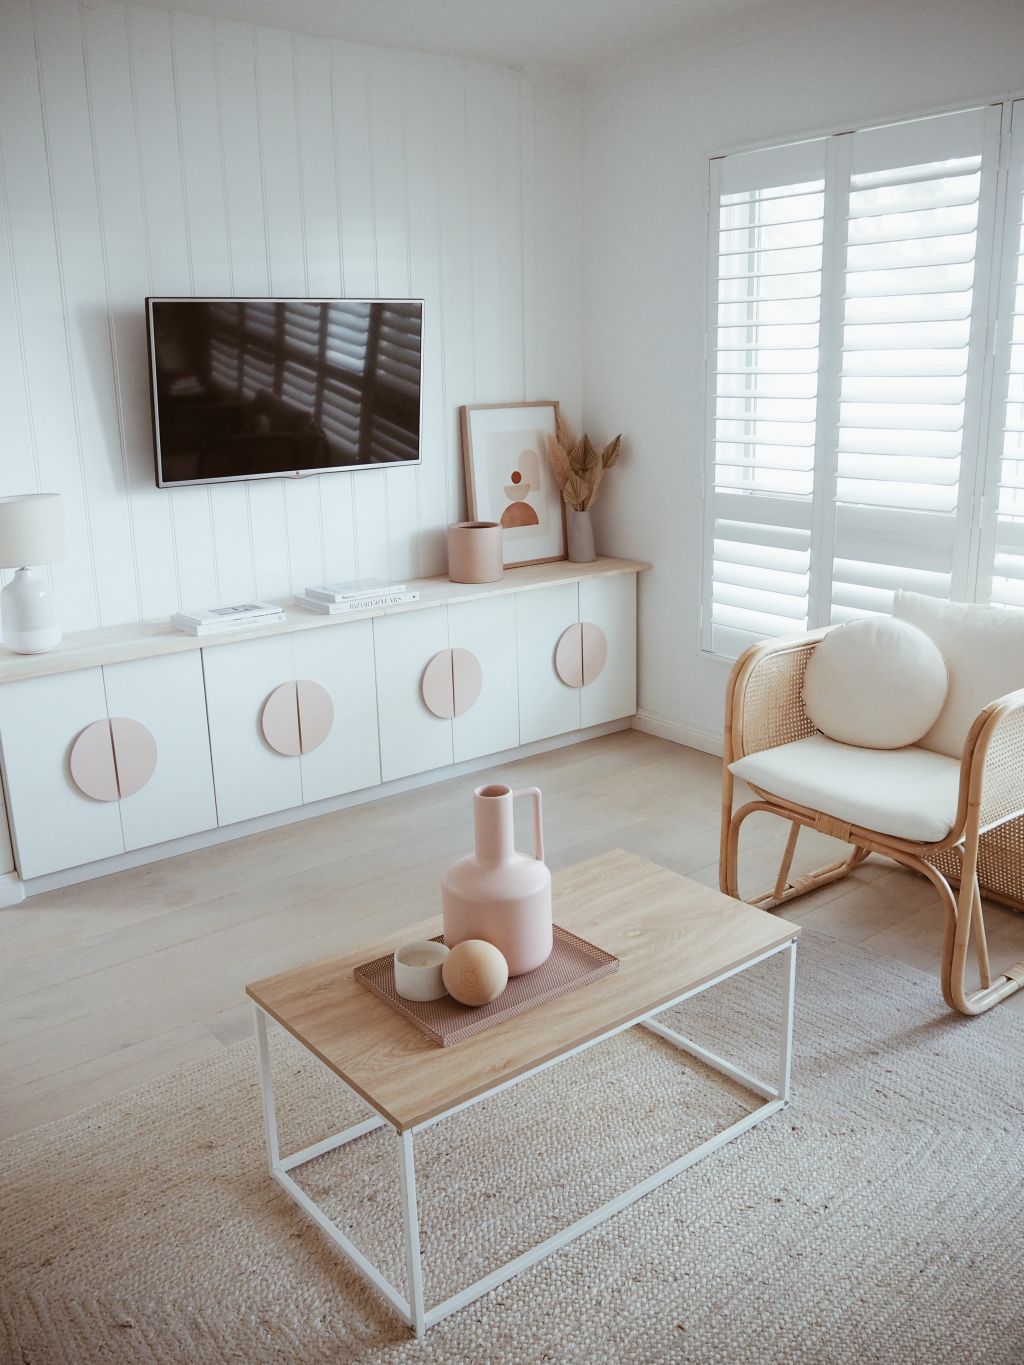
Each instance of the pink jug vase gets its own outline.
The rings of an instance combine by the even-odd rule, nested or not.
[[[545,962],[552,951],[551,874],[544,861],[540,792],[536,787],[513,792],[505,785],[486,785],[474,791],[475,850],[449,867],[442,880],[444,939],[449,948],[467,939],[482,939],[498,947],[507,960],[510,977],[534,970]],[[514,846],[513,803],[516,797],[532,797],[534,808],[535,854],[531,856],[517,852]]]

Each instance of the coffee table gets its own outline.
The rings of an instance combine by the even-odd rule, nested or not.
[[[360,949],[247,985],[253,1004],[259,1071],[270,1174],[420,1336],[430,1327],[636,1201],[694,1163],[789,1105],[797,927],[629,853],[616,851],[574,866],[555,875],[554,918],[560,925],[620,957],[619,971],[449,1048],[438,1047],[382,1001],[353,981],[352,968],[410,941],[440,933],[440,918],[427,920]],[[762,1104],[676,1160],[513,1260],[434,1306],[424,1303],[414,1160],[414,1138],[431,1125],[636,1025],[647,1027],[685,1053],[723,1073],[761,1098]],[[291,1171],[384,1125],[395,1132],[405,1237],[406,1293],[395,1287],[292,1178]],[[788,954],[779,1020],[779,1056],[775,1078],[767,1083],[662,1024],[657,1015],[778,953]],[[371,1108],[369,1118],[286,1157],[279,1150],[267,1040],[268,1016],[282,1026]]]

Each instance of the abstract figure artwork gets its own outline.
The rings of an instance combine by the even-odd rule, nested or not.
[[[509,484],[505,485],[504,491],[509,500],[499,520],[503,528],[539,525],[537,512],[528,500],[531,493],[536,493],[540,487],[540,458],[536,449],[527,446],[520,454],[516,467],[511,472]]]
[[[557,406],[554,402],[470,406],[461,408],[463,447],[466,471],[468,511],[471,518],[498,523],[502,528],[503,562],[506,567],[565,558],[565,514],[561,494],[544,454],[548,439],[556,434]]]

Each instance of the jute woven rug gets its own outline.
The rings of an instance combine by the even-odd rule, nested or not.
[[[971,1022],[946,1013],[933,978],[809,932],[801,944],[794,1105],[553,1257],[415,1340],[267,1177],[251,1046],[245,1044],[78,1116],[6,1142],[2,1149],[0,1356],[19,1363],[440,1361],[505,1362],[1006,1362],[1024,1359],[1024,1023],[1004,1010]],[[661,1165],[749,1105],[740,1090],[681,1058],[657,1038],[634,1030],[432,1129],[420,1139],[417,1159],[430,1297],[450,1293]],[[381,1130],[307,1168],[306,1187],[328,1203],[350,1235],[402,1284],[395,1139]],[[751,1065],[770,1068],[780,963],[772,962],[677,1011],[681,1028]],[[354,1111],[325,1072],[274,1030],[285,1151],[337,1130]]]

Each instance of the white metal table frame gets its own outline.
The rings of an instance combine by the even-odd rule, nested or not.
[[[730,1141],[787,1107],[790,1102],[797,943],[795,938],[676,996],[672,999],[403,1131],[377,1113],[337,1134],[285,1157],[280,1155],[267,1038],[267,1013],[254,1000],[253,1007],[264,1123],[271,1176],[380,1293],[420,1338],[427,1329],[624,1209]],[[658,1171],[550,1237],[436,1305],[427,1308],[424,1296],[414,1162],[414,1137],[439,1122],[639,1024],[764,1099],[762,1104]],[[397,1289],[296,1182],[290,1172],[312,1160],[387,1125],[398,1137],[400,1182],[404,1225],[407,1296]],[[781,953],[789,955],[784,978],[781,1041],[775,1084],[768,1084],[659,1022],[658,1015]],[[366,1100],[346,1085],[363,1104]]]

